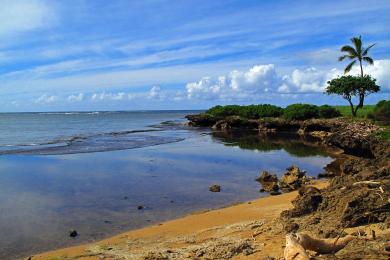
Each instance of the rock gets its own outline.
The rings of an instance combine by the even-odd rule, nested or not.
[[[69,232],[69,236],[74,238],[75,237],[79,236],[78,235],[78,233],[75,229],[71,229]]]
[[[279,190],[279,189],[277,176],[274,174],[269,174],[269,172],[265,171],[263,171],[260,176],[256,179],[262,186],[261,192],[273,192],[276,194],[270,194],[273,195],[279,195],[275,193]]]
[[[298,231],[299,227],[299,225],[297,223],[293,222],[288,222],[283,225],[283,230],[284,228],[285,232],[289,233]]]
[[[305,171],[301,171],[297,166],[294,165],[286,169],[287,170],[283,176],[280,180],[279,185],[282,190],[291,191],[295,190],[301,187],[302,185],[306,180],[305,174],[306,172]]]
[[[274,195],[279,195],[282,193],[280,191],[276,191],[274,190],[270,192],[270,195],[276,196]]]
[[[241,129],[258,129],[258,121],[256,120],[250,120],[241,118],[237,116],[232,116],[226,118],[222,120],[217,121],[212,127],[214,130],[223,130],[236,129],[234,128]]]
[[[144,209],[144,206],[142,205],[140,205],[136,207],[138,208],[136,209],[140,210]]]
[[[318,174],[318,178],[331,178],[335,177],[335,174],[330,172],[326,172]]]
[[[210,115],[202,113],[203,114],[191,115],[187,115],[186,118],[189,122],[188,124],[189,126],[202,127],[210,127],[214,125],[220,118],[216,118]]]
[[[220,192],[221,190],[221,186],[219,185],[215,185],[217,184],[210,186],[209,190],[212,192]]]
[[[323,199],[322,194],[321,196],[321,191],[314,187],[304,187],[306,188],[300,190],[299,195],[297,198],[292,201],[294,208],[290,210],[283,211],[281,214],[284,217],[292,218],[302,216],[313,212],[317,210],[319,206]]]
[[[268,171],[262,171],[261,175],[256,179],[256,181],[261,182],[277,182],[278,180],[276,175],[274,174],[270,175]]]

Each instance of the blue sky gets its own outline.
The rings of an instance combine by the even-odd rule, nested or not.
[[[88,1],[0,0],[0,15],[3,19],[0,28],[0,111],[116,110],[153,109],[201,109],[217,104],[232,104],[269,103],[281,105],[299,102],[345,104],[341,98],[322,94],[327,80],[341,74],[344,64],[337,62],[340,46],[349,43],[350,37],[362,35],[365,44],[378,43],[370,52],[376,63],[364,69],[376,78],[382,87],[382,92],[368,97],[367,102],[374,103],[381,99],[389,99],[390,95],[390,1],[248,1],[244,0],[236,1],[148,1]]]

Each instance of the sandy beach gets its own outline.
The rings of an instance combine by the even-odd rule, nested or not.
[[[197,252],[201,255],[200,248],[208,248],[208,252],[214,252],[214,256],[228,254],[235,254],[236,250],[244,251],[236,254],[238,258],[245,256],[249,259],[258,259],[265,256],[282,257],[285,241],[284,234],[275,234],[275,232],[263,232],[267,229],[271,229],[270,225],[277,225],[276,219],[282,211],[292,207],[291,201],[297,196],[297,191],[276,196],[270,196],[220,209],[192,214],[181,218],[156,225],[128,232],[94,243],[52,251],[33,256],[29,259],[108,259],[119,257],[126,259],[135,259],[147,256],[156,258],[159,253],[169,252],[191,257],[191,252]],[[314,185],[321,189],[328,184],[324,181],[317,181]],[[256,249],[254,251],[245,245],[249,241],[254,244]],[[214,250],[222,250],[220,252]]]

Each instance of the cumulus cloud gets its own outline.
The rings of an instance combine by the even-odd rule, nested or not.
[[[162,99],[163,97],[161,90],[161,87],[157,85],[155,86],[153,86],[150,90],[148,94],[148,98],[151,99]]]
[[[165,99],[166,95],[165,94],[162,90],[160,86],[156,85],[157,86],[153,86],[150,90],[146,92],[128,93],[123,92],[111,93],[101,92],[103,93],[96,93],[92,94],[90,100],[93,101],[120,101],[133,100],[152,99],[161,100]]]
[[[59,100],[59,97],[54,95],[50,95],[44,94],[33,101],[38,104],[47,104],[52,103]]]
[[[91,100],[94,101],[99,101],[110,100],[119,101],[128,99],[129,95],[123,92],[113,93],[107,93],[103,92],[101,93],[95,93],[91,96]]]
[[[71,102],[79,102],[83,101],[84,97],[84,94],[82,93],[77,94],[79,95],[71,95],[67,97],[67,100]]]
[[[275,65],[271,64],[265,65],[257,65],[246,71],[239,71],[235,70],[225,75],[220,76],[216,78],[204,77],[195,82],[190,82],[186,84],[186,90],[187,98],[192,99],[198,99],[211,100],[215,99],[230,100],[248,100],[255,99],[266,93],[280,94],[321,93],[325,91],[327,81],[335,77],[343,75],[343,71],[335,68],[328,70],[320,70],[313,67],[305,69],[296,69],[288,74],[281,74],[277,72]],[[364,66],[365,73],[369,74],[376,78],[383,91],[390,91],[390,60],[378,60],[371,66]],[[353,75],[358,74],[358,68],[356,67],[349,73]]]

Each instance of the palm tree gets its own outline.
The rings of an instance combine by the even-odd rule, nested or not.
[[[371,65],[374,63],[373,59],[367,55],[369,50],[376,44],[373,44],[366,48],[363,47],[362,44],[361,36],[357,37],[353,37],[351,40],[354,46],[346,45],[341,48],[341,52],[345,52],[346,54],[340,57],[339,56],[339,61],[343,61],[345,59],[354,60],[348,64],[344,71],[345,75],[346,74],[350,71],[357,61],[359,61],[360,66],[361,76],[362,78],[364,76],[363,72],[362,61],[364,61]]]

